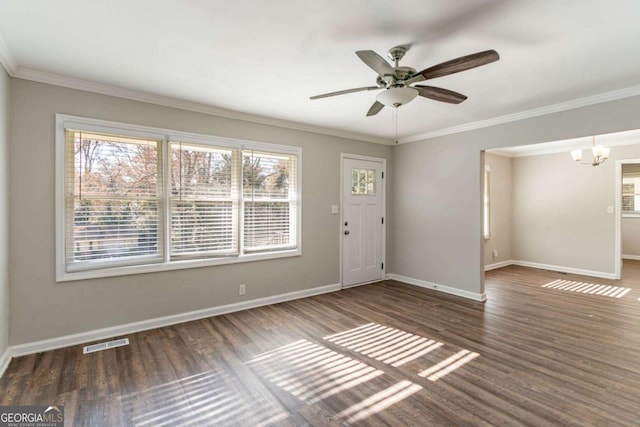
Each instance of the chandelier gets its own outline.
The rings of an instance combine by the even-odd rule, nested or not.
[[[571,151],[571,155],[573,159],[580,164],[595,166],[598,166],[610,157],[609,156],[610,148],[601,146],[600,145],[596,146],[595,143],[595,136],[592,136],[592,145],[591,149],[592,153],[592,158],[591,162],[581,162],[582,158],[582,150],[578,149]]]

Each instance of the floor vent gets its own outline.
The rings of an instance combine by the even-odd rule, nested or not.
[[[128,338],[125,338],[107,342],[90,345],[83,348],[83,354],[86,354],[113,348],[129,345],[129,341]]]

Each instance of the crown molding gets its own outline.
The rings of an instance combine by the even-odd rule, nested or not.
[[[3,38],[0,34],[0,63],[11,77],[17,69],[17,63],[14,58],[7,46]]]
[[[439,137],[502,124],[545,115],[569,110],[601,103],[618,100],[640,95],[640,85],[608,92],[542,107],[480,121],[472,122],[435,131],[419,134],[405,138],[400,139],[398,143],[405,143],[421,141]]]
[[[64,87],[158,105],[175,108],[222,117],[284,128],[349,139],[387,145],[391,145],[393,141],[368,135],[317,126],[225,109],[205,104],[137,91],[100,83],[53,74],[26,68],[19,67],[8,73],[11,77]]]

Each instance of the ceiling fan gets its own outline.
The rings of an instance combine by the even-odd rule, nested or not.
[[[356,54],[365,64],[378,73],[375,86],[360,87],[327,93],[310,97],[312,100],[362,91],[379,90],[384,90],[376,96],[376,100],[367,112],[367,116],[374,116],[386,106],[398,107],[409,102],[419,95],[423,97],[447,103],[458,104],[467,99],[465,95],[446,89],[423,85],[411,85],[418,82],[460,72],[487,64],[499,60],[499,54],[494,50],[483,51],[453,59],[425,69],[417,73],[413,67],[399,66],[399,62],[409,49],[408,44],[392,47],[388,52],[388,57],[396,64],[393,66],[373,50],[367,50],[357,51]]]

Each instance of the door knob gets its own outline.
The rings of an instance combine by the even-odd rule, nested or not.
[[[344,233],[345,235],[349,235],[350,234],[349,230],[345,230]]]

